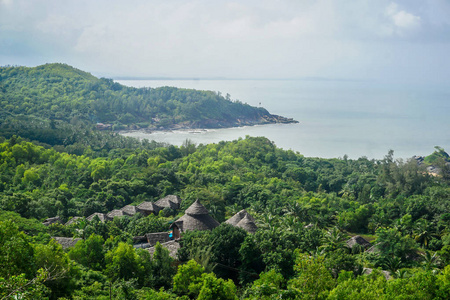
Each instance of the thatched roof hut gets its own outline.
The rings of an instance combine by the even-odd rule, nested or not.
[[[173,195],[167,195],[167,196],[159,200],[167,200],[174,203],[178,205],[178,209],[180,207],[182,200],[179,196]]]
[[[355,245],[359,245],[366,249],[370,248],[372,245],[372,244],[362,237],[358,235],[357,236],[353,236],[353,237],[346,241],[346,243],[349,248],[353,248]]]
[[[252,234],[256,232],[258,228],[257,226],[249,214],[246,214],[242,220],[237,223],[236,227],[239,227],[243,229]]]
[[[92,214],[86,218],[86,220],[91,221],[97,216],[100,220],[102,222],[108,221],[110,220],[106,214],[102,213],[94,213]]]
[[[127,205],[123,207],[120,210],[127,214],[131,216],[136,214],[137,213],[141,212],[141,211],[138,207],[131,205]]]
[[[62,221],[60,217],[58,216],[55,217],[47,218],[42,224],[46,226],[48,226],[52,224],[58,223],[62,223]]]
[[[160,245],[169,250],[169,256],[175,259],[177,259],[177,253],[180,248],[180,243],[179,245],[178,241],[177,241],[174,240],[163,243]],[[146,249],[150,254],[152,258],[155,251],[155,246],[153,246],[151,247]]]
[[[209,213],[209,211],[202,205],[198,199],[187,209],[186,208],[185,214],[188,214],[193,216],[202,215],[208,215]]]
[[[55,241],[61,245],[64,250],[70,247],[74,247],[77,242],[81,240],[81,238],[77,238],[59,237],[52,237]]]
[[[66,226],[74,224],[83,219],[83,217],[76,216],[72,218],[65,223],[65,227]]]
[[[124,211],[118,209],[114,209],[116,210],[113,210],[108,213],[107,214],[107,218],[111,219],[111,220],[115,217],[119,217],[130,216],[129,214]]]
[[[209,215],[209,211],[200,203],[198,199],[185,211],[185,214],[172,224],[170,228],[173,228],[173,234],[174,238],[179,238],[181,232],[197,230],[210,230],[220,225],[216,220]]]
[[[155,202],[156,205],[162,208],[168,208],[175,209],[179,209],[182,199],[177,196],[173,195],[169,195],[163,198],[162,198]]]
[[[226,223],[235,226],[246,216],[249,216],[249,218],[252,222],[256,223],[255,219],[244,209],[243,209],[237,213],[225,222]]]
[[[157,242],[164,243],[170,241],[169,232],[158,232],[156,233],[148,233],[145,235],[147,239],[148,244],[151,246],[157,245],[156,244]]]
[[[226,224],[230,224],[230,225],[242,228],[248,232],[251,233],[255,233],[258,228],[256,224],[256,220],[244,209],[237,213],[232,217],[225,222]]]
[[[146,215],[150,215],[152,213],[156,215],[158,214],[161,209],[161,207],[152,202],[144,202],[140,204],[137,207],[142,213]]]

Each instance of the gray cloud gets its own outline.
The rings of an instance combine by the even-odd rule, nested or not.
[[[213,76],[261,78],[318,77],[412,81],[445,81],[450,74],[450,66],[445,53],[449,53],[450,5],[445,0],[415,1],[335,1],[329,0],[307,1],[138,1],[46,1],[0,0],[0,64],[20,64],[33,65],[55,61],[61,61],[98,74],[109,76],[123,75],[134,76],[189,76],[202,77]]]

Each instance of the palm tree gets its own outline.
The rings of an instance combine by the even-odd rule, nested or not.
[[[231,209],[232,215],[234,215],[240,211],[241,209],[242,211],[242,207],[240,206],[236,203],[234,203],[232,207],[231,205]]]
[[[404,279],[408,277],[409,276],[409,272],[405,269],[400,269],[396,271],[393,275],[395,278],[400,279]]]
[[[395,276],[394,275],[397,271],[403,267],[403,263],[401,258],[396,257],[392,257],[386,256],[388,257],[385,257],[382,267],[389,271],[390,271],[391,275]]]
[[[435,253],[433,254],[429,251],[427,251],[423,254],[421,254],[422,258],[422,263],[424,270],[428,271],[433,269],[436,268],[439,261],[439,257],[437,256],[437,252],[433,252]]]
[[[210,207],[210,211],[213,218],[217,220],[222,221],[223,217],[223,207],[215,204],[211,204]]]
[[[334,251],[338,249],[341,249],[346,248],[345,237],[345,236],[337,227],[333,227],[330,231],[326,232],[323,238],[323,243],[321,247],[325,253],[328,252]]]
[[[420,243],[423,247],[427,248],[428,246],[428,242],[432,239],[435,234],[431,232],[431,227],[429,223],[426,219],[420,219],[415,222],[415,227],[413,230],[414,237],[416,241],[416,242]]]
[[[299,222],[298,218],[292,215],[287,215],[286,217],[285,215],[282,221],[285,228],[285,229],[291,231],[296,232],[300,231],[298,230],[303,227],[303,223]]]
[[[273,229],[277,224],[279,220],[278,220],[277,216],[273,215],[270,211],[266,211],[266,212],[263,216],[263,227],[265,227],[269,229]]]
[[[289,203],[288,204],[285,210],[287,211],[287,214],[291,215],[297,218],[301,218],[306,219],[305,212],[301,204],[296,201]]]
[[[213,246],[211,245],[203,249],[197,248],[195,252],[191,254],[190,260],[191,259],[193,259],[204,268],[206,272],[212,272],[218,264],[212,262],[212,250]]]
[[[343,187],[341,191],[339,191],[339,194],[344,198],[346,198],[354,200],[355,198],[355,186],[354,184],[350,184],[350,182],[347,182]]]
[[[75,237],[79,237],[83,239],[86,239],[85,232],[85,230],[88,224],[88,223],[85,218],[81,219],[80,219],[75,222]]]

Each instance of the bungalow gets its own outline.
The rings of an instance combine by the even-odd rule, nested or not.
[[[209,215],[209,211],[200,203],[198,199],[185,211],[185,214],[173,223],[170,227],[173,231],[173,239],[179,239],[182,232],[197,230],[211,230],[221,224]]]

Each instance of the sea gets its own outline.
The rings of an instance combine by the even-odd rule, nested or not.
[[[450,152],[450,87],[400,84],[371,81],[310,79],[288,80],[198,80],[165,80],[115,80],[126,86],[155,88],[165,86],[220,92],[224,96],[229,93],[232,100],[239,100],[253,106],[266,108],[270,113],[296,119],[298,124],[275,124],[219,129],[165,131],[146,133],[142,131],[126,132],[122,135],[179,145],[188,139],[197,144],[217,143],[223,140],[229,141],[248,136],[264,136],[272,141],[280,148],[293,150],[307,157],[336,158],[348,157],[354,159],[365,157],[372,159],[382,159],[390,150],[394,150],[394,158],[407,159],[415,155],[424,156],[432,154],[436,145]]]

